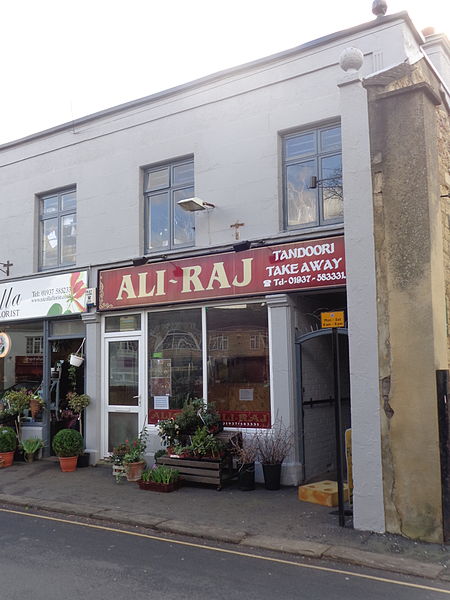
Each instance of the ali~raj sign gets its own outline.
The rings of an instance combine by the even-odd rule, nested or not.
[[[333,287],[345,285],[346,278],[343,236],[331,238],[258,248],[237,253],[233,252],[150,264],[139,267],[128,267],[100,272],[100,285],[99,310],[118,309],[131,306],[140,306],[262,294],[270,294],[295,290]]]

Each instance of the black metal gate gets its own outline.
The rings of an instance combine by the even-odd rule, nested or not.
[[[307,333],[296,338],[296,348],[298,372],[298,385],[297,396],[301,401],[301,405],[299,429],[301,431],[302,441],[300,449],[300,455],[303,466],[305,465],[305,451],[304,440],[305,436],[304,427],[304,413],[302,375],[302,353],[304,344],[313,339],[325,336],[330,336],[332,341],[333,371],[334,395],[325,401],[334,403],[335,437],[337,478],[339,502],[339,525],[345,526],[344,495],[343,489],[344,475],[344,465],[345,463],[344,452],[345,445],[344,440],[344,434],[342,426],[341,391],[341,382],[339,352],[339,340],[341,336],[348,336],[348,332],[347,328],[326,328]]]
[[[443,522],[443,532],[444,542],[450,542],[450,418],[449,395],[449,370],[436,370],[438,412],[440,451],[441,473],[442,500]]]

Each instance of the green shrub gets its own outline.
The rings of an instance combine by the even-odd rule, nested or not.
[[[74,412],[78,414],[82,412],[90,403],[90,397],[86,394],[78,394],[74,392],[69,392],[66,397],[68,401],[68,405],[70,409]]]
[[[195,456],[209,456],[215,458],[219,457],[224,447],[224,443],[214,437],[214,435],[208,432],[208,427],[204,426],[198,428],[192,437],[190,449]]]
[[[83,454],[83,439],[81,435],[78,431],[71,429],[62,429],[57,433],[53,439],[52,446],[55,453],[58,457],[71,457]]]
[[[15,431],[10,427],[4,426],[0,426],[0,452],[4,453],[5,452],[11,452],[16,450],[17,444],[17,440]]]
[[[31,395],[25,388],[20,390],[11,390],[5,394],[4,399],[7,403],[9,407],[14,414],[21,414],[25,409],[29,408]]]

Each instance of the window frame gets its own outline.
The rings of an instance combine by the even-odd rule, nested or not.
[[[325,186],[321,185],[321,181],[323,181],[322,170],[322,165],[323,159],[336,156],[340,156],[341,160],[341,190],[342,188],[342,137],[339,149],[321,150],[321,135],[323,131],[339,128],[342,134],[341,124],[338,120],[323,125],[292,131],[282,135],[282,192],[283,228],[287,231],[302,229],[315,228],[344,223],[344,215],[325,220],[324,213],[324,193]],[[315,162],[314,172],[318,182],[317,187],[313,189],[315,196],[315,202],[317,218],[315,221],[311,222],[289,225],[288,180],[287,171],[290,166]],[[287,140],[314,133],[315,148],[314,152],[308,153],[289,159],[286,156],[286,150]]]
[[[75,185],[70,187],[59,189],[54,191],[41,194],[38,197],[38,261],[39,271],[49,271],[76,265],[76,245],[78,232],[77,229],[77,190]],[[44,255],[43,248],[44,239],[43,232],[44,222],[56,218],[58,222],[57,231],[57,243],[58,247],[57,254],[57,264],[49,266],[43,264]],[[75,215],[75,224],[76,228],[75,237],[75,260],[70,262],[64,262],[62,259],[62,222],[65,216]],[[44,201],[53,197],[57,197],[58,201],[57,212],[46,215],[43,212],[43,205]],[[75,208],[71,208],[64,210],[62,208],[62,196],[72,193],[75,195]]]
[[[191,247],[195,246],[195,213],[186,213],[191,215],[193,232],[192,238],[192,242],[176,244],[174,239],[175,233],[175,202],[174,198],[177,192],[190,189],[192,188],[192,193],[187,197],[193,197],[195,194],[195,183],[194,156],[184,158],[157,164],[144,168],[143,173],[144,217],[145,222],[144,241],[145,248],[144,250],[145,254],[149,254]],[[152,234],[150,216],[151,215],[150,202],[151,198],[164,193],[168,194],[168,243],[164,246],[151,246]],[[169,177],[169,181],[167,185],[156,186],[154,189],[148,190],[146,185],[149,174],[166,169],[168,169]],[[174,184],[174,170],[178,167],[191,164],[193,173],[191,183]]]

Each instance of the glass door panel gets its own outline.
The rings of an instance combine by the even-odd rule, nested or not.
[[[105,454],[111,452],[115,446],[137,437],[145,422],[144,402],[142,402],[142,396],[143,384],[142,371],[144,363],[142,355],[143,348],[140,338],[136,335],[123,337],[107,338],[105,342],[105,365],[104,412],[103,447]]]
[[[108,365],[108,405],[113,406],[117,405],[124,406],[139,406],[139,340],[119,340],[109,342]]]
[[[138,421],[138,413],[108,413],[108,452],[112,452],[113,448],[124,442],[128,439],[129,440],[134,438],[139,428]]]

